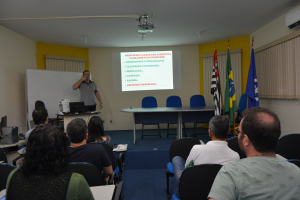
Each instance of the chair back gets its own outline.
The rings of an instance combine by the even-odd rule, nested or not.
[[[4,163],[8,163],[6,154],[2,148],[0,148],[0,162]]]
[[[247,104],[247,96],[248,95],[245,94],[241,95],[241,96],[238,107],[239,107],[238,111],[237,112],[239,113],[243,112],[246,108]]]
[[[148,97],[144,97],[142,100],[142,108],[153,108],[157,107],[157,101],[155,97],[151,96],[146,96]]]
[[[287,159],[300,159],[300,135],[299,133],[295,133],[293,134],[289,134],[284,136],[280,138],[278,143],[276,153],[282,156]]]
[[[182,107],[182,105],[181,98],[178,96],[169,96],[166,101],[166,107]]]
[[[117,166],[116,160],[114,156],[113,152],[111,148],[108,144],[105,143],[93,142],[90,144],[101,145],[104,147],[104,148],[112,164],[112,168],[115,169]]]
[[[13,171],[16,167],[16,166],[6,163],[0,163],[0,190],[1,192],[4,189],[6,189],[6,185],[7,179],[11,171]]]
[[[205,100],[203,96],[201,95],[193,95],[190,99],[190,107],[195,107],[206,106]]]
[[[294,164],[300,168],[300,160],[296,159],[292,159],[290,160],[286,160],[289,162]]]
[[[201,144],[199,140],[197,138],[189,137],[184,137],[186,138],[181,138],[176,140],[171,144],[170,151],[170,162],[172,162],[172,160],[175,156],[179,156],[186,160],[191,150],[194,145],[199,145]]]
[[[228,147],[239,154],[241,160],[242,159],[247,157],[241,150],[238,143],[238,136],[234,136],[234,137],[229,138],[227,142],[228,142]]]
[[[37,100],[35,103],[35,109],[39,108],[40,107],[46,108],[44,102],[40,100]]]
[[[84,162],[73,162],[69,164],[69,171],[83,175],[89,185],[89,187],[95,186],[99,186],[104,185],[104,180],[98,168],[92,164]]]
[[[184,170],[180,178],[179,188],[179,192],[181,200],[192,200],[207,199],[207,197],[210,191],[215,178],[220,169],[221,169],[222,165],[216,164],[204,164],[202,165],[198,165],[190,167]]]

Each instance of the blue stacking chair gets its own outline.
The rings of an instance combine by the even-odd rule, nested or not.
[[[181,98],[178,96],[169,96],[166,101],[166,107],[182,107],[182,105]],[[167,138],[170,135],[178,135],[176,134],[169,134],[169,124],[168,122],[167,133]],[[185,125],[183,122],[184,132],[185,137],[187,137],[185,126]]]
[[[247,95],[245,94],[241,95],[241,96],[238,107],[240,108],[237,110],[237,115],[236,120],[235,118],[236,123],[240,123],[240,122],[242,118],[242,117],[241,113],[246,109],[247,105],[247,96]]]
[[[151,96],[147,96],[142,99],[142,108],[156,108],[157,106],[157,101],[155,97]],[[144,126],[145,125],[158,125],[159,135],[157,135],[158,136],[161,138],[161,135],[160,128],[159,124],[147,123],[149,124],[142,124],[142,138],[143,140],[143,136],[156,136],[156,135],[147,135],[143,134]]]
[[[11,171],[12,171],[17,167],[13,165],[8,163],[0,163],[0,190],[1,192],[4,189],[6,189],[6,185],[7,179]]]
[[[276,154],[278,154],[282,156],[287,159],[300,159],[300,144],[299,146],[300,140],[300,135],[299,133],[295,133],[293,134],[288,134],[283,136],[279,139],[276,151]]]
[[[174,194],[173,193],[172,200],[192,200],[207,199],[207,197],[210,191],[216,176],[221,168],[223,166],[219,164],[203,164],[201,165],[196,165],[188,168],[183,171],[180,179],[179,188],[180,199]]]
[[[193,138],[188,137],[184,138],[183,138],[175,140],[171,145],[170,150],[170,161],[171,162],[167,163],[166,177],[167,183],[167,187],[166,191],[168,199],[169,199],[169,177],[173,177],[174,176],[174,172],[172,163],[172,159],[176,156],[179,156],[186,160],[191,150],[194,145],[199,145],[201,144],[199,140],[197,138]]]
[[[228,143],[228,147],[239,154],[241,160],[242,159],[247,157],[241,150],[238,143],[238,136],[234,136],[234,137],[229,138],[227,142]]]
[[[205,100],[203,96],[201,95],[193,95],[190,99],[190,107],[201,107],[206,106]],[[197,124],[195,121],[194,126],[194,131],[193,136],[196,137],[197,133]],[[199,123],[201,123],[200,121]]]

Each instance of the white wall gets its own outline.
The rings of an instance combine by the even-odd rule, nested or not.
[[[300,133],[300,101],[282,100],[264,99],[260,99],[260,106],[266,107],[272,110],[279,116],[281,123],[282,131],[282,135],[293,133]],[[251,34],[250,35],[250,43],[251,45],[252,36],[254,36],[254,49],[262,46],[276,40],[281,38],[294,32],[294,31],[287,28],[285,24],[285,16],[287,13],[267,24]],[[293,9],[291,11],[296,8],[300,7],[300,4]]]
[[[25,74],[26,68],[36,68],[36,42],[33,41],[25,37],[2,26],[0,26],[0,67],[1,71],[0,76],[0,117],[7,115],[8,119],[8,126],[19,126],[19,133],[24,133],[24,135],[26,131],[25,96]]]
[[[142,98],[146,96],[155,96],[160,107],[166,107],[166,97],[173,95],[177,95],[181,97],[183,106],[189,106],[189,100],[192,95],[200,94],[199,71],[199,54],[198,45],[193,45],[191,46],[181,46],[159,47],[125,48],[101,48],[89,49],[89,68],[95,82],[96,82],[103,103],[103,108],[101,111],[100,117],[105,121],[105,130],[127,130],[132,129],[133,119],[132,114],[120,112],[120,109],[132,107],[141,107]],[[112,59],[112,53],[115,52],[149,51],[154,51],[157,50],[180,50],[181,52],[182,89],[154,91],[117,92],[113,91],[113,82]],[[109,124],[110,120],[112,120],[113,124]],[[137,124],[137,128],[141,128],[141,126]],[[167,126],[162,125],[162,129]]]

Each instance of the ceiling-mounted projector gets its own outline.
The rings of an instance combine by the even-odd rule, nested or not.
[[[139,21],[138,30],[139,33],[146,33],[153,32],[154,27],[155,28],[153,23],[149,23],[148,20],[148,15],[141,15],[137,20]]]
[[[138,32],[140,33],[144,33],[153,32],[154,26],[152,25],[138,25]]]

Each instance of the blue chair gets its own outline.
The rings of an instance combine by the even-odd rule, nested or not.
[[[166,101],[166,107],[182,107],[182,105],[181,98],[178,96],[169,96]],[[167,133],[167,138],[170,135],[178,135],[176,134],[169,134],[169,124],[168,122]],[[185,125],[183,122],[184,132],[185,137],[187,137],[185,126]]]
[[[241,96],[238,107],[240,108],[237,110],[237,115],[236,120],[235,118],[236,123],[240,123],[240,122],[242,118],[242,117],[241,113],[246,109],[247,105],[247,97],[249,97],[245,94],[241,95]]]
[[[11,171],[12,171],[17,167],[8,163],[0,163],[0,190],[1,192],[4,189],[6,189],[6,185],[7,179]]]
[[[173,200],[192,200],[207,199],[207,197],[210,191],[213,184],[215,178],[222,166],[223,165],[215,164],[203,164],[201,165],[196,165],[188,168],[183,171],[180,179],[179,188],[180,199],[174,194],[172,197]]]
[[[206,106],[205,100],[203,96],[201,95],[193,95],[190,99],[190,107],[201,107]],[[197,133],[197,123],[194,123],[194,131],[193,136],[196,137]],[[200,123],[202,122],[197,122]]]
[[[295,134],[290,134],[282,136],[279,140],[278,143],[276,151],[276,154],[278,154],[282,156],[287,159],[300,159],[300,134],[298,133],[293,133]]]
[[[291,160],[286,160],[289,162],[294,164],[300,168],[300,160],[296,159],[289,159]]]
[[[170,150],[170,161],[171,162],[167,163],[166,177],[167,183],[167,187],[166,191],[168,199],[169,197],[169,177],[173,177],[174,176],[174,172],[172,163],[172,159],[176,156],[179,156],[186,160],[191,150],[194,145],[199,145],[201,144],[199,140],[197,138],[193,138],[185,137],[187,138],[183,138],[175,140],[171,145]]]
[[[228,147],[239,154],[241,160],[242,159],[247,157],[241,150],[238,143],[238,136],[234,136],[234,137],[229,138],[227,142],[228,143]]]
[[[151,96],[147,96],[142,99],[142,108],[156,108],[157,106],[157,101],[155,97]],[[156,136],[156,135],[147,135],[143,134],[144,126],[145,125],[158,125],[159,135],[157,135],[158,136],[161,138],[161,135],[160,128],[159,124],[147,123],[149,124],[142,124],[142,140],[144,136]]]

